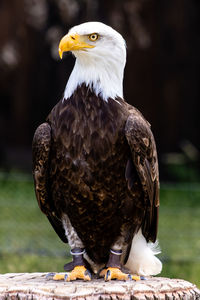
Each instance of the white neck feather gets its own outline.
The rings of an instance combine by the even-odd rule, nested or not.
[[[76,56],[76,60],[74,68],[70,76],[66,86],[64,94],[64,98],[67,99],[71,96],[78,86],[84,83],[90,88],[94,91],[97,96],[101,96],[106,102],[110,98],[114,99],[117,97],[123,98],[123,78],[125,62],[124,59],[114,57],[109,53],[105,56],[94,55],[94,56],[85,55],[85,53],[74,53]]]

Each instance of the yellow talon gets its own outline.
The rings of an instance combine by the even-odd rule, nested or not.
[[[47,279],[52,279],[56,281],[63,280],[67,281],[68,282],[73,281],[77,279],[81,279],[85,281],[90,281],[92,276],[90,272],[83,266],[77,266],[69,273],[51,273],[47,274]],[[109,281],[113,279],[122,280],[124,281],[129,280],[133,280],[137,281],[146,279],[142,276],[140,276],[123,273],[119,268],[114,268],[110,267],[106,269],[103,269],[100,273],[100,277],[104,277],[105,281]]]
[[[68,281],[73,281],[77,279],[81,279],[85,281],[90,281],[91,279],[91,275],[89,271],[83,266],[76,266],[71,272],[66,274],[65,277],[65,281],[70,282]]]
[[[121,271],[120,268],[114,268],[110,267],[106,269],[104,269],[102,270],[99,275],[100,277],[104,277],[105,281],[108,281],[114,279],[126,281],[128,280],[132,280],[136,281],[140,280],[144,280],[146,279],[142,276],[128,274]]]
[[[103,277],[104,278],[106,274],[107,270],[107,268],[106,270],[105,268],[101,270],[99,274],[99,277]]]
[[[111,267],[107,269],[104,277],[105,281],[108,281],[113,279],[122,280],[124,281],[132,279],[129,274],[124,273],[118,268],[111,268]]]
[[[144,278],[139,277],[141,276],[135,275],[131,275],[132,280],[138,281],[142,279],[143,281]]]
[[[57,273],[53,276],[53,280],[59,281],[60,280],[64,280],[65,276],[65,273]]]

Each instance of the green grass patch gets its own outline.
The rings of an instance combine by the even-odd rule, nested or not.
[[[71,259],[68,257],[64,258],[66,257],[60,256],[62,257],[54,256],[56,257],[50,256],[41,256],[34,254],[4,254],[0,256],[0,259],[1,273],[5,273],[36,272],[63,272],[63,266]]]
[[[68,245],[62,243],[52,228],[47,219],[41,212],[38,207],[34,193],[33,182],[30,177],[15,175],[0,174],[0,273],[15,272],[40,272],[63,271],[63,265],[70,260],[69,249]],[[172,185],[167,185],[161,184],[161,200],[159,228],[159,233],[158,237],[162,251],[160,258],[163,262],[163,271],[161,276],[175,278],[182,278],[197,284],[200,288],[199,280],[200,276],[200,240],[199,236],[200,212],[200,185],[196,184]]]
[[[161,199],[160,215],[159,228],[159,237],[163,251],[164,257],[169,258],[174,261],[188,261],[193,260],[200,262],[200,242],[199,233],[200,223],[199,219],[200,215],[200,187],[194,186],[193,187],[185,185],[181,187],[181,186],[162,186],[160,195]]]
[[[184,261],[173,260],[164,262],[163,263],[163,270],[161,276],[171,278],[179,278],[187,280],[195,284],[200,288],[200,261]]]

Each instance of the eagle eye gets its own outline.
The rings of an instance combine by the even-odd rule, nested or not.
[[[88,36],[88,37],[90,41],[96,41],[99,37],[100,36],[96,33],[93,33]]]

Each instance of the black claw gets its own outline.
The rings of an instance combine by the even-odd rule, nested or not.
[[[67,281],[68,275],[69,274],[65,274],[64,279],[64,281]]]
[[[86,276],[90,276],[88,277],[92,278],[92,276],[89,270],[86,270],[84,274]]]
[[[108,278],[111,274],[110,270],[108,270],[106,274],[106,280],[107,282]]]
[[[44,277],[48,280],[54,279],[53,278],[56,273],[51,272],[51,273],[46,274],[46,277]]]
[[[130,280],[131,282],[132,278],[131,274],[128,274],[128,280]]]

